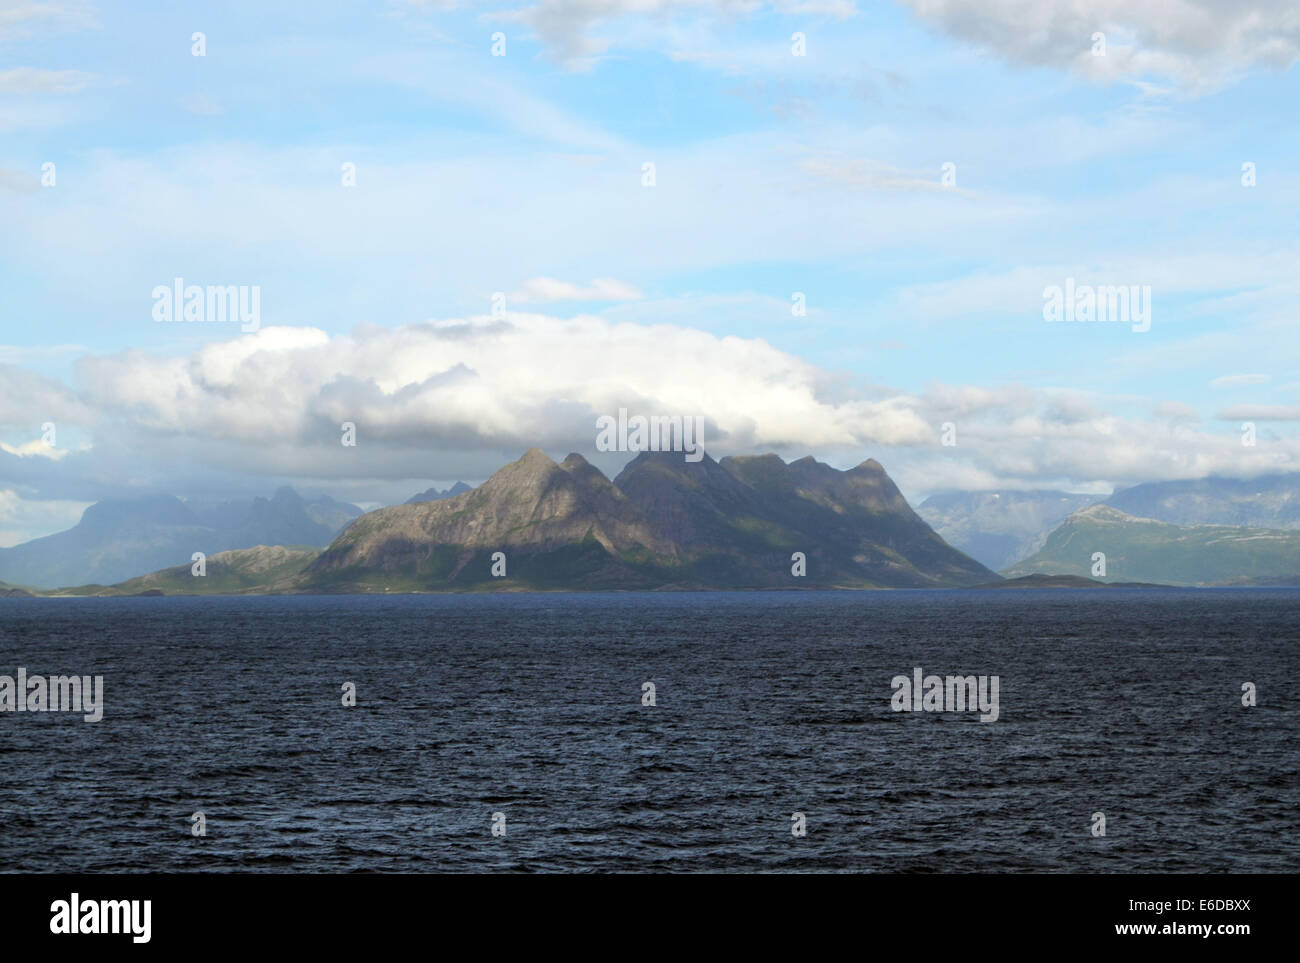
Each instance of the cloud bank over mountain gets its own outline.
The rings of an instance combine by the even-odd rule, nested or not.
[[[875,455],[913,492],[944,488],[1026,487],[1049,478],[1074,487],[1214,474],[1242,476],[1297,468],[1297,444],[1283,437],[1245,448],[1237,433],[1148,410],[1146,416],[1117,417],[1081,391],[940,384],[916,395],[819,368],[758,338],[721,337],[698,329],[609,321],[593,315],[560,318],[537,314],[512,313],[388,327],[364,325],[343,336],[313,328],[278,326],[205,344],[185,355],[132,351],[80,358],[74,389],[30,373],[9,383],[0,414],[8,425],[30,424],[34,414],[57,425],[62,441],[52,449],[36,440],[0,451],[6,472],[33,489],[92,499],[96,483],[127,487],[145,478],[160,490],[185,490],[194,473],[221,472],[233,465],[253,476],[364,482],[428,477],[433,452],[447,475],[481,480],[500,463],[500,452],[529,447],[595,454],[596,418],[626,409],[634,414],[704,416],[704,447],[716,457],[770,450],[794,454],[811,451],[845,466]],[[344,423],[355,425],[356,447],[342,444]],[[617,466],[632,454],[612,453],[603,464]]]

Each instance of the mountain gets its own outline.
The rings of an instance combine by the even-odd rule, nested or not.
[[[251,548],[219,552],[205,559],[205,576],[193,575],[191,563],[175,566],[109,586],[86,585],[43,593],[52,596],[111,596],[154,594],[182,594],[189,595],[262,593],[275,592],[288,587],[291,579],[302,571],[320,552],[315,548],[259,545]]]
[[[558,463],[534,448],[474,490],[463,484],[368,514],[327,497],[308,502],[284,488],[269,499],[202,505],[164,496],[98,503],[73,530],[0,551],[0,575],[23,586],[49,585],[61,559],[81,553],[80,568],[107,572],[164,556],[153,575],[116,579],[60,579],[82,587],[44,594],[174,594],[569,589],[653,589],[871,587],[1087,588],[1156,583],[1180,585],[1300,585],[1300,530],[1214,524],[1180,525],[1130,514],[1086,496],[1052,492],[983,492],[931,496],[917,514],[874,459],[842,472],[808,457],[787,464],[774,454],[686,462],[680,453],[640,453],[612,482],[577,453]],[[1292,475],[1245,482],[1218,479],[1140,486],[1114,495],[1186,517],[1262,517],[1290,521]],[[1039,541],[1038,551],[1004,569],[1008,582],[946,542],[922,517],[988,557]],[[279,543],[222,551],[220,541],[250,537],[258,531],[274,532]],[[301,535],[321,536],[314,526],[344,528],[322,552]],[[208,551],[207,574],[202,580],[190,574],[189,551]],[[1097,550],[1106,553],[1107,575],[1100,581],[1089,578]],[[507,578],[491,576],[495,552],[506,555]],[[1036,529],[1081,502],[1048,536]],[[795,551],[806,556],[806,576],[790,573]],[[0,594],[27,594],[0,581]]]
[[[258,545],[293,545],[326,546],[339,530],[312,517],[308,504],[292,489],[284,486],[270,498],[214,503],[187,503],[167,494],[101,501],[86,509],[77,525],[69,530],[0,550],[0,579],[23,585],[47,588],[91,583],[110,584],[179,564],[188,566],[194,551],[210,556],[221,551]],[[328,504],[314,503],[318,511],[332,511],[343,516],[357,508],[328,500]]]
[[[670,565],[672,545],[657,537],[622,493],[579,455],[571,455],[560,465],[535,448],[516,461],[503,467],[479,487],[449,498],[383,508],[360,517],[328,547],[304,574],[303,589],[331,591],[410,591],[463,587],[653,587],[657,579],[639,570],[649,557]],[[497,582],[490,574],[492,553],[506,551],[508,580]]]
[[[999,570],[1031,555],[1042,547],[1049,533],[1074,511],[1100,501],[1100,496],[1071,494],[1057,491],[1003,491],[941,493],[930,496],[917,508],[917,513],[949,543],[992,569]]]
[[[686,462],[680,452],[641,452],[612,482],[577,453],[558,463],[534,448],[475,489],[443,499],[384,508],[360,517],[309,566],[298,584],[303,591],[422,591],[456,589],[543,589],[944,586],[977,584],[997,580],[990,570],[946,545],[912,510],[879,464],[870,460],[845,473],[807,458],[788,465],[775,455]],[[805,552],[808,574],[801,579],[791,574],[791,553]],[[499,580],[490,574],[495,551],[506,555],[507,577]]]
[[[975,587],[979,589],[998,590],[1075,589],[1113,588],[1156,588],[1167,587],[1153,583],[1131,582],[1109,582],[1072,575],[1047,575],[1037,573]]]
[[[458,481],[450,488],[444,491],[431,487],[424,492],[411,497],[405,504],[411,504],[446,499],[470,491],[471,487],[463,482]]]
[[[187,559],[193,551],[203,550],[212,530],[200,522],[191,509],[174,496],[149,496],[126,500],[105,500],[88,507],[72,529],[0,550],[0,579],[32,586],[47,587],[96,581],[114,582]]]
[[[1109,498],[1050,491],[1000,491],[943,493],[930,496],[917,509],[918,514],[936,530],[948,543],[999,572],[1026,559],[1043,548],[1049,534],[1072,513],[1093,504],[1104,503],[1128,515],[1180,525],[1218,525],[1291,530],[1300,528],[1300,474],[1292,473],[1244,480],[1213,477],[1201,480],[1146,483],[1113,493]]]
[[[1245,480],[1210,477],[1205,479],[1143,484],[1117,492],[1106,500],[1106,504],[1131,515],[1182,525],[1213,524],[1291,530],[1300,529],[1300,474],[1290,473]]]
[[[358,506],[336,500],[326,495],[303,502],[306,512],[312,520],[336,534],[354,519],[364,513]]]
[[[1132,516],[1107,505],[1095,505],[1074,513],[1050,535],[1040,552],[1002,571],[1008,579],[1035,573],[1091,576],[1093,552],[1105,553],[1106,571],[1103,581],[1141,581],[1180,585],[1246,584],[1263,578],[1263,584],[1278,584],[1271,578],[1300,572],[1300,531],[1213,525],[1179,526],[1151,519]]]
[[[188,503],[199,523],[225,535],[225,548],[241,548],[256,545],[325,545],[352,519],[362,514],[360,508],[325,497],[309,503],[290,487],[282,486],[270,498],[256,497],[251,500],[226,501],[218,504]]]

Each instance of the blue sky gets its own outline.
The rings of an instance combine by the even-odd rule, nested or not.
[[[609,473],[624,459],[594,452],[594,417],[620,408],[706,416],[710,453],[813,454],[842,468],[876,456],[914,501],[935,490],[1044,487],[1096,491],[1153,479],[1297,469],[1300,372],[1295,325],[1300,283],[1300,147],[1294,122],[1300,28],[1285,4],[1113,2],[854,3],[849,0],[538,0],[534,2],[107,4],[0,1],[0,545],[67,527],[90,501],[135,492],[261,494],[284,482],[374,505],[460,478],[477,481],[534,443],[558,457],[577,449]],[[197,285],[257,285],[262,300],[258,332],[227,323],[155,323],[152,291],[178,277]],[[1152,324],[1048,324],[1041,313],[1045,286],[1077,284],[1150,287]],[[359,424],[357,449],[337,445],[342,420]],[[958,444],[940,445],[942,424],[955,424]],[[355,164],[356,186],[342,185],[342,164]]]

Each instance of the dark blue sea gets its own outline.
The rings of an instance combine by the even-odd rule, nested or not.
[[[1300,871],[1300,590],[1106,590],[1085,591],[789,592],[0,600],[0,673],[103,675],[104,721],[86,724],[78,713],[0,713],[0,868],[7,872],[234,871],[448,871],[1239,872]],[[891,679],[919,667],[933,675],[998,675],[999,719],[982,723],[975,712],[893,712]],[[1242,706],[1242,683],[1256,684],[1258,706]],[[342,683],[356,684],[357,706],[342,706]],[[193,813],[204,813],[207,836],[191,835]],[[806,836],[791,834],[793,813],[805,814]],[[1093,836],[1093,813],[1105,813],[1106,836]],[[642,705],[644,682],[654,682],[656,706]],[[505,836],[492,835],[493,813],[505,815]]]

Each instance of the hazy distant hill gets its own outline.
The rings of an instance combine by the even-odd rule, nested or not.
[[[458,481],[450,488],[446,490],[440,490],[432,487],[421,493],[411,497],[405,504],[411,504],[446,499],[472,490],[470,486],[463,482]]]
[[[1113,493],[1108,498],[1051,491],[1000,491],[940,493],[927,498],[916,510],[947,542],[992,568],[1002,570],[1032,556],[1043,547],[1049,534],[1070,514],[1089,505],[1103,503],[1132,516],[1182,525],[1210,524],[1279,529],[1300,529],[1300,474],[1283,474],[1248,480],[1218,478],[1184,481],[1147,483]]]
[[[1004,491],[940,493],[930,496],[918,507],[917,513],[949,543],[992,569],[998,570],[1029,556],[1042,547],[1049,533],[1073,512],[1101,500],[1101,496],[1080,495],[1054,491]]]
[[[1037,573],[1008,579],[975,588],[1000,591],[1013,590],[1036,590],[1130,588],[1158,588],[1167,587],[1155,583],[1108,581],[1072,575],[1048,575]]]
[[[1248,584],[1253,580],[1262,580],[1262,584],[1278,584],[1274,577],[1300,572],[1300,531],[1212,525],[1179,526],[1126,514],[1108,505],[1096,505],[1075,513],[1050,535],[1040,552],[1003,570],[1004,577],[1013,578],[1037,572],[1089,576],[1093,567],[1092,556],[1095,551],[1105,553],[1106,581],[1140,581],[1179,585]]]
[[[1106,500],[1107,504],[1128,514],[1181,525],[1214,524],[1280,529],[1300,529],[1300,474],[1290,473],[1243,480],[1212,477],[1199,480],[1147,483],[1117,492]]]
[[[69,530],[0,550],[0,579],[18,584],[46,588],[93,583],[110,584],[179,564],[188,565],[194,551],[212,555],[225,550],[262,545],[327,545],[342,526],[324,524],[312,516],[313,507],[330,519],[361,513],[356,507],[326,499],[308,504],[292,488],[281,487],[271,499],[260,497],[244,501],[188,504],[173,496],[165,495],[99,502],[86,509],[77,525]]]
[[[305,510],[311,519],[336,534],[354,519],[362,514],[362,510],[355,505],[336,500],[326,495],[305,502]]]
[[[308,503],[291,487],[283,486],[269,499],[261,497],[210,504],[191,501],[185,503],[193,512],[199,523],[227,535],[225,548],[242,548],[257,545],[325,545],[352,519],[363,513],[355,506],[325,496]]]
[[[195,576],[190,563],[172,567],[113,585],[85,585],[52,591],[49,595],[133,595],[145,593],[180,594],[190,595],[260,593],[273,592],[289,587],[289,580],[303,570],[319,553],[318,549],[306,547],[263,546],[216,553],[205,560],[205,576]]]
[[[612,482],[576,453],[557,463],[535,448],[473,490],[445,499],[380,509],[359,518],[310,565],[301,582],[303,590],[332,591],[558,588],[897,586],[915,587],[978,584],[997,580],[990,570],[951,548],[913,512],[881,467],[871,460],[843,473],[807,457],[788,465],[775,455],[686,462],[681,453],[641,453]],[[500,550],[507,555],[507,579],[491,577],[491,555]],[[791,575],[791,554],[799,550],[807,556],[807,577]]]

